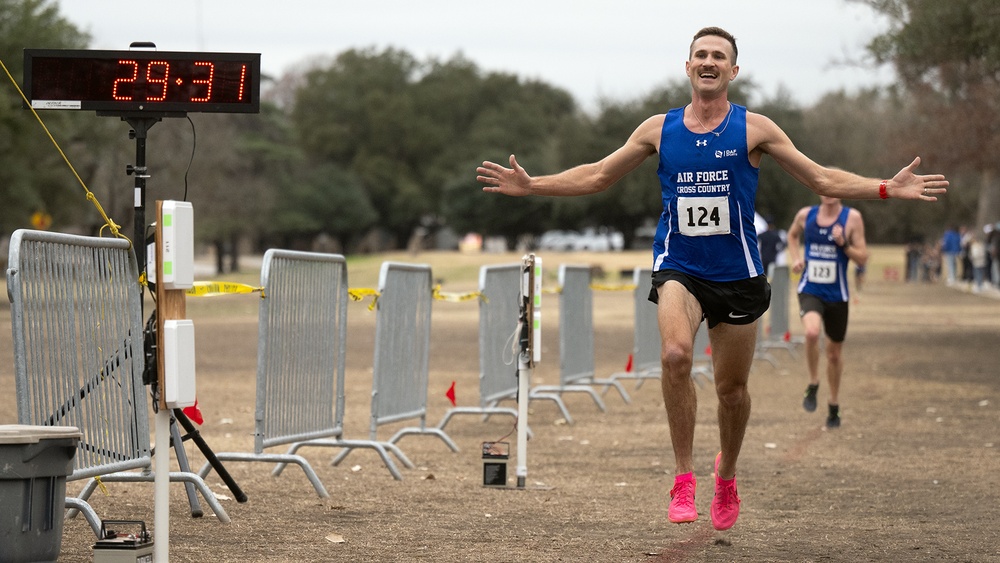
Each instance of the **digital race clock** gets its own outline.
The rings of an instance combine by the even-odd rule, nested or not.
[[[33,108],[91,110],[110,115],[145,115],[193,112],[224,112],[259,113],[260,71],[260,54],[146,51],[70,50],[24,49],[24,92]]]

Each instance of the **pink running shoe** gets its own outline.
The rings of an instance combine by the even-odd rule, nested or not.
[[[697,521],[698,514],[694,503],[696,484],[696,479],[693,473],[684,474],[676,476],[674,485],[670,492],[671,499],[668,509],[668,518],[670,522],[677,523],[685,523]]]
[[[735,523],[739,515],[740,499],[737,493],[735,476],[730,480],[722,480],[718,474],[718,469],[721,458],[721,451],[717,456],[715,463],[715,495],[711,501],[710,515],[714,528],[721,531],[731,528]]]

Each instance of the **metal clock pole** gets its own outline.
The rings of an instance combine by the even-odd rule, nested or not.
[[[141,275],[146,273],[147,262],[145,232],[146,179],[150,177],[146,165],[146,142],[148,130],[156,123],[160,121],[162,117],[122,117],[131,126],[129,137],[136,141],[136,151],[135,164],[126,166],[127,174],[135,176],[133,238],[133,244]],[[143,311],[144,286],[140,284],[140,311]]]
[[[146,180],[150,177],[146,163],[146,141],[149,129],[164,117],[182,117],[183,113],[161,113],[151,115],[125,115],[120,118],[131,126],[129,137],[136,141],[135,165],[126,166],[127,173],[135,176],[134,207],[134,235],[133,244],[141,273],[146,273],[148,278],[145,228]],[[189,439],[194,442],[216,472],[240,503],[246,502],[248,498],[182,410],[178,408],[170,411],[171,421],[169,429],[181,472],[192,473],[182,442]],[[191,483],[185,482],[185,487],[193,516],[201,516],[202,512],[194,487]],[[188,434],[182,437],[174,421],[179,422]],[[140,306],[143,307],[142,298],[145,289],[140,285]],[[147,366],[156,361],[155,357],[146,359]],[[163,391],[158,389],[153,403],[158,405],[158,394]],[[104,112],[98,112],[99,116],[109,114]],[[152,381],[145,381],[148,385]]]

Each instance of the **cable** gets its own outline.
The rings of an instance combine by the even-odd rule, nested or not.
[[[501,361],[506,365],[513,365],[518,355],[518,335],[522,332],[523,323],[520,319],[512,333],[505,342],[502,351]],[[507,352],[509,348],[510,352],[510,356],[508,361]]]
[[[497,440],[492,443],[497,443],[502,442],[512,435],[515,431],[517,429],[518,421],[517,417],[515,415],[515,420],[511,429],[509,432]],[[496,453],[502,453],[500,452],[493,452]]]
[[[184,175],[184,193],[182,201],[187,201],[188,191],[188,177],[196,152],[196,130],[194,124],[189,115],[185,114],[186,119],[190,123],[192,134],[192,149],[188,165]]]

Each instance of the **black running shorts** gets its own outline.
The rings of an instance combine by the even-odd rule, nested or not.
[[[709,329],[720,323],[739,325],[750,324],[760,317],[769,307],[771,292],[766,276],[762,275],[752,278],[730,282],[712,282],[693,277],[678,271],[669,269],[652,272],[652,287],[648,299],[654,303],[658,303],[658,287],[670,280],[678,281],[697,299],[703,311],[703,317],[707,320]]]
[[[800,317],[811,311],[819,313],[823,320],[824,332],[831,341],[840,343],[845,340],[848,322],[849,302],[827,302],[814,295],[806,293],[799,293],[798,297],[800,308]]]

